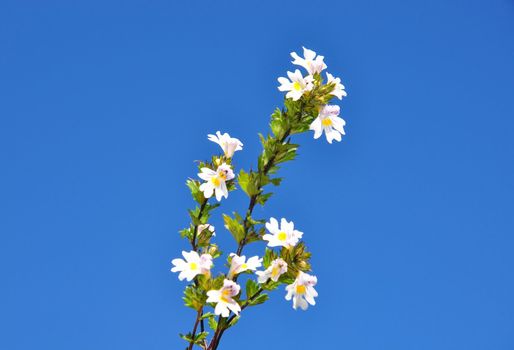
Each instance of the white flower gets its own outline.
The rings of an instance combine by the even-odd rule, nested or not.
[[[195,251],[191,251],[189,252],[183,251],[182,254],[185,260],[179,258],[171,260],[174,267],[170,270],[173,272],[180,272],[179,277],[178,275],[179,280],[185,279],[189,281],[193,280],[196,276],[200,274],[204,274],[208,275],[213,264],[212,261],[212,256],[209,254],[202,254],[201,256]]]
[[[208,299],[207,300],[208,303],[217,303],[215,307],[215,314],[224,317],[228,317],[231,310],[234,314],[238,315],[241,309],[238,303],[232,298],[238,294],[240,290],[240,286],[231,280],[225,279],[224,283],[222,288],[218,290],[211,290],[207,292]]]
[[[281,85],[277,88],[281,91],[289,91],[286,95],[287,98],[291,98],[295,101],[299,100],[304,93],[304,92],[312,90],[313,86],[313,77],[309,75],[304,78],[298,68],[294,73],[287,71],[288,79],[284,77],[279,77],[278,80]]]
[[[304,47],[303,46],[304,58],[299,57],[295,52],[291,52],[291,55],[294,59],[293,64],[301,66],[307,70],[309,74],[313,75],[320,72],[327,67],[323,60],[324,60],[324,56],[318,55],[316,58],[316,52],[315,52]]]
[[[206,181],[205,183],[201,184],[199,188],[204,194],[204,198],[210,198],[215,191],[216,200],[220,201],[222,197],[228,198],[228,191],[226,185],[226,181],[233,179],[235,176],[230,166],[224,163],[217,167],[216,171],[206,167],[202,168],[200,173],[198,175],[201,179]]]
[[[229,254],[232,257],[230,269],[228,274],[228,278],[232,278],[235,275],[248,270],[255,271],[258,267],[262,266],[262,259],[257,256],[252,257],[247,260],[245,256],[239,256],[233,253]]]
[[[319,113],[318,117],[310,124],[310,129],[314,131],[314,138],[316,139],[320,137],[324,130],[326,137],[327,141],[331,144],[334,139],[337,141],[341,141],[341,135],[345,135],[344,127],[346,123],[342,118],[338,117],[340,110],[339,106],[335,105],[325,105]]]
[[[207,229],[212,233],[211,236],[216,236],[215,231],[215,227],[209,224],[199,224],[197,228],[197,235],[198,235],[203,232],[203,231]]]
[[[281,275],[287,272],[287,263],[283,259],[279,258],[272,261],[269,267],[264,271],[257,271],[256,273],[258,277],[258,283],[266,283],[270,277],[272,281],[277,282]]]
[[[263,235],[263,240],[268,241],[268,246],[273,247],[282,246],[288,248],[295,246],[298,242],[301,237],[302,237],[303,233],[294,229],[294,222],[287,222],[285,218],[281,218],[280,228],[278,222],[275,218],[270,218],[270,222],[266,223],[266,228],[272,234],[267,234]]]
[[[290,300],[293,299],[293,307],[296,311],[297,307],[299,307],[303,310],[307,309],[309,304],[315,306],[315,300],[313,299],[319,295],[313,287],[317,284],[317,278],[313,276],[300,271],[299,274],[294,282],[286,287],[287,294],[285,297],[286,300]]]
[[[227,158],[232,158],[235,151],[243,150],[242,149],[243,144],[239,139],[230,137],[228,133],[221,134],[218,130],[215,135],[211,134],[208,135],[208,140],[216,143],[223,149],[224,153]]]
[[[327,72],[327,84],[329,84],[334,83],[335,85],[334,90],[329,94],[331,94],[337,97],[341,100],[343,96],[347,96],[344,85],[341,82],[340,78],[334,78],[331,74]]]

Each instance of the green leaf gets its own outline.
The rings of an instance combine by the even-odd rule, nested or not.
[[[260,287],[258,283],[255,281],[251,279],[248,279],[246,283],[246,297],[248,301],[254,294],[256,294]]]
[[[194,343],[198,345],[202,344],[203,340],[206,339],[209,333],[205,331],[204,332],[200,332],[195,336]]]
[[[233,318],[228,325],[228,327],[232,327],[233,326],[238,322],[240,317],[238,316],[237,316]]]
[[[189,343],[193,343],[197,345],[202,345],[204,340],[205,340],[208,335],[208,332],[203,331],[205,332],[200,332],[194,336],[194,340],[191,333],[183,334],[179,334],[180,337]]]
[[[193,231],[191,227],[184,229],[180,231],[179,232],[182,238],[192,239],[193,234],[192,233]]]
[[[244,237],[244,228],[242,224],[236,219],[229,216],[225,214],[223,214],[224,224],[227,229],[233,236],[237,243],[240,243],[241,241]],[[238,214],[234,213],[235,217],[241,218]]]
[[[279,186],[281,183],[283,179],[284,178],[274,178],[270,179],[271,183],[276,186]]]
[[[249,301],[249,305],[253,306],[261,304],[265,302],[269,298],[268,294],[262,293],[255,298]]]
[[[201,319],[207,319],[205,318],[215,317],[215,314],[211,312],[206,312],[208,313],[204,313],[201,317]]]
[[[268,248],[265,248],[265,253],[263,259],[263,265],[264,269],[266,269],[270,266],[271,262],[277,258],[278,257],[276,253],[272,250]]]
[[[186,184],[189,188],[191,192],[191,194],[194,200],[199,203],[203,203],[205,199],[203,192],[199,190],[200,185],[201,185],[199,181],[191,179],[186,180]]]
[[[191,333],[186,333],[188,334],[179,334],[180,337],[189,343],[194,342],[194,338],[193,340],[192,335]]]
[[[203,247],[203,246],[207,246],[210,242],[211,236],[212,238],[213,232],[208,228],[210,227],[206,227],[200,232],[198,232],[197,239],[198,246]]]
[[[256,202],[261,205],[264,205],[267,201],[272,195],[273,193],[269,192],[271,193],[262,194],[258,196]]]
[[[304,272],[309,271],[311,267],[309,262],[311,255],[307,250],[304,242],[297,243],[297,245],[290,249],[283,248],[281,251],[281,258],[285,260],[288,265],[288,270],[287,274],[290,276],[296,276],[299,270]]]
[[[204,305],[207,298],[206,297],[205,293],[199,288],[197,288],[193,286],[189,286],[185,288],[184,293],[183,299],[186,306],[192,308],[196,310],[198,310]]]
[[[215,316],[213,316],[208,318],[208,323],[209,327],[213,330],[216,330],[218,325],[217,320],[216,322]]]
[[[250,197],[259,193],[256,173],[252,172],[248,173],[241,169],[238,176],[238,183],[242,190]]]
[[[281,283],[279,279],[279,282],[275,282],[270,279],[270,280],[266,281],[268,282],[264,284],[263,283],[262,288],[265,290],[271,291],[277,289],[280,285]],[[284,276],[283,274],[281,277]],[[291,284],[290,282],[289,284]]]

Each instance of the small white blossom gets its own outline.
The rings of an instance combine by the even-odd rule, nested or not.
[[[230,137],[228,133],[221,134],[218,130],[215,135],[211,134],[208,135],[208,140],[216,143],[223,149],[224,153],[227,158],[232,158],[235,151],[242,150],[243,143],[239,139]]]
[[[234,314],[238,315],[241,310],[240,306],[232,297],[236,296],[240,291],[240,286],[231,280],[225,279],[224,283],[222,288],[218,290],[211,290],[207,292],[208,299],[207,300],[208,303],[216,303],[215,310],[215,314],[224,317],[228,317],[231,310]]]
[[[199,224],[197,228],[197,235],[198,235],[202,232],[207,229],[212,233],[212,236],[216,236],[215,232],[215,228],[213,225],[207,224]]]
[[[189,252],[183,251],[182,254],[185,260],[179,258],[171,260],[174,267],[170,270],[173,272],[180,272],[179,277],[178,275],[179,280],[185,279],[189,281],[193,280],[197,275],[202,274],[208,275],[213,264],[212,261],[212,256],[209,254],[202,254],[201,256],[195,251],[191,251]]]
[[[333,140],[341,141],[341,135],[345,135],[344,127],[346,123],[342,118],[338,117],[340,110],[339,106],[335,105],[325,105],[319,113],[318,117],[310,124],[310,129],[314,131],[314,138],[316,139],[320,137],[324,130],[327,141],[331,144]]]
[[[319,73],[323,70],[327,68],[326,64],[324,62],[324,56],[320,55],[316,56],[316,52],[313,51],[304,47],[303,48],[304,58],[302,58],[295,52],[291,52],[291,56],[293,57],[294,61],[292,61],[293,64],[301,66],[307,70],[310,75],[315,75],[313,74]]]
[[[335,85],[334,89],[330,94],[334,95],[335,96],[339,99],[340,99],[341,101],[342,97],[347,96],[344,85],[341,82],[340,78],[334,78],[331,74],[327,72],[327,84],[329,84],[334,83]]]
[[[295,246],[298,242],[301,237],[302,237],[303,233],[299,231],[294,229],[294,222],[287,222],[285,218],[281,218],[280,226],[279,228],[278,221],[274,218],[270,218],[270,221],[265,225],[267,230],[272,234],[267,234],[263,235],[263,240],[269,241],[268,242],[267,246],[272,247],[282,246],[288,248]]]
[[[303,310],[307,309],[309,304],[315,306],[315,300],[313,299],[319,295],[313,287],[317,284],[317,278],[313,276],[300,271],[295,281],[291,284],[286,287],[287,294],[285,297],[286,300],[290,300],[293,299],[293,307],[295,310],[299,307]]]
[[[313,89],[313,77],[309,75],[304,78],[298,68],[294,73],[288,71],[287,74],[289,78],[281,77],[278,78],[278,81],[281,85],[277,88],[281,91],[289,91],[286,95],[287,98],[291,98],[295,101],[299,100],[304,93]]]
[[[283,259],[279,258],[272,261],[269,267],[264,271],[257,271],[256,273],[258,277],[258,283],[266,283],[270,279],[275,282],[277,282],[281,275],[287,272],[287,263]]]
[[[215,193],[216,198],[219,202],[222,197],[228,198],[228,191],[226,185],[226,181],[233,179],[235,176],[230,166],[224,163],[217,167],[216,171],[206,167],[202,168],[201,171],[198,175],[201,179],[206,181],[205,183],[201,184],[199,188],[204,194],[204,198],[209,198]]]
[[[232,257],[230,269],[228,274],[228,278],[231,278],[236,275],[240,273],[248,270],[255,271],[258,267],[262,266],[262,259],[257,256],[252,257],[247,260],[245,256],[239,256],[231,252],[230,256]]]

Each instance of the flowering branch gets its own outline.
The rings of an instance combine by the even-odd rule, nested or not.
[[[210,161],[200,162],[198,176],[203,182],[193,179],[186,181],[193,198],[198,204],[195,209],[189,211],[191,222],[188,228],[181,231],[181,235],[189,240],[193,250],[182,252],[184,259],[173,259],[171,272],[180,272],[178,278],[192,283],[184,290],[185,305],[196,310],[196,318],[191,332],[180,336],[188,342],[187,350],[192,350],[195,344],[206,350],[216,350],[225,331],[236,324],[242,311],[248,307],[264,303],[269,298],[265,291],[271,291],[285,283],[287,292],[285,299],[293,301],[293,308],[306,310],[309,304],[315,305],[317,277],[310,275],[310,254],[302,240],[303,233],[295,229],[294,224],[283,218],[279,221],[272,217],[268,221],[252,217],[255,205],[264,205],[273,193],[264,191],[267,185],[279,186],[283,178],[275,176],[281,164],[295,159],[299,145],[290,142],[293,135],[313,130],[315,140],[324,133],[328,142],[339,141],[344,133],[344,120],[339,117],[339,106],[327,105],[334,96],[342,99],[346,94],[340,80],[327,73],[326,84],[320,73],[326,68],[323,56],[317,55],[314,51],[304,48],[304,58],[292,52],[292,63],[304,67],[308,74],[304,77],[298,69],[293,72],[287,72],[288,78],[279,77],[279,90],[287,93],[283,108],[275,110],[271,117],[270,132],[267,136],[259,135],[263,149],[257,163],[257,170],[245,171],[241,169],[237,176],[237,185],[249,196],[249,204],[244,217],[235,212],[231,215],[223,214],[225,227],[233,236],[237,244],[237,251],[228,255],[229,270],[214,277],[210,274],[214,260],[222,255],[212,238],[216,235],[214,227],[208,223],[212,210],[220,205],[220,201],[236,188],[232,159],[236,151],[242,150],[243,144],[237,139],[218,132],[214,135],[208,135],[208,139],[218,144],[224,150],[222,155],[212,157]],[[245,247],[252,242],[268,242],[262,258],[255,256],[248,259],[242,254]],[[237,281],[241,275],[257,275],[256,280],[250,277],[246,279],[245,298]],[[214,332],[211,340],[207,342],[208,333],[204,327],[204,319]],[[205,307],[213,307],[215,312],[204,312]],[[208,203],[211,197],[216,197],[217,204]],[[257,270],[261,266],[265,270]]]

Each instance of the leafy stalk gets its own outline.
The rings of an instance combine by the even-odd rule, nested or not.
[[[323,85],[321,75],[314,74],[314,88],[305,94],[297,101],[286,99],[283,109],[276,109],[271,116],[270,132],[267,136],[259,135],[263,150],[258,158],[257,169],[247,172],[240,170],[237,179],[238,186],[249,196],[249,202],[244,217],[234,212],[232,216],[223,214],[224,223],[237,242],[236,254],[240,256],[247,245],[253,242],[262,241],[265,220],[253,218],[253,213],[256,206],[265,204],[273,193],[264,191],[268,184],[280,185],[282,178],[275,176],[282,164],[296,158],[298,145],[291,142],[291,136],[307,131],[321,109],[333,97],[330,93],[334,88],[333,84]],[[186,288],[184,298],[186,305],[198,311],[191,332],[182,336],[188,343],[187,350],[192,350],[195,344],[206,350],[216,350],[225,331],[236,323],[240,317],[235,315],[225,318],[219,316],[216,321],[215,315],[210,313],[204,314],[208,290],[219,289],[222,285],[226,275],[222,274],[215,278],[200,275],[195,278],[194,283]],[[241,311],[251,306],[263,303],[269,297],[264,291],[276,289],[280,283],[292,283],[298,271],[310,271],[309,254],[302,242],[293,248],[282,248],[279,255],[268,248],[264,257],[264,268],[268,267],[271,261],[279,257],[287,262],[288,272],[282,276],[278,282],[269,281],[261,285],[250,279],[246,285],[246,299],[235,298],[241,306]],[[200,225],[207,224],[211,211],[220,204],[210,204],[199,189],[201,182],[190,179],[187,183],[193,197],[199,205],[194,210],[190,210],[191,224],[189,228],[182,230],[181,234],[189,240],[193,251],[211,254],[214,258],[222,254],[216,245],[210,242],[211,234],[205,230],[198,232]],[[231,159],[221,156],[215,157],[208,163],[200,163],[199,168],[206,167],[213,169],[222,162],[230,163]],[[215,332],[208,346],[207,344],[207,333],[204,328],[204,319]],[[236,187],[232,181],[227,183],[230,191]],[[235,283],[239,276],[235,275],[231,278]]]

